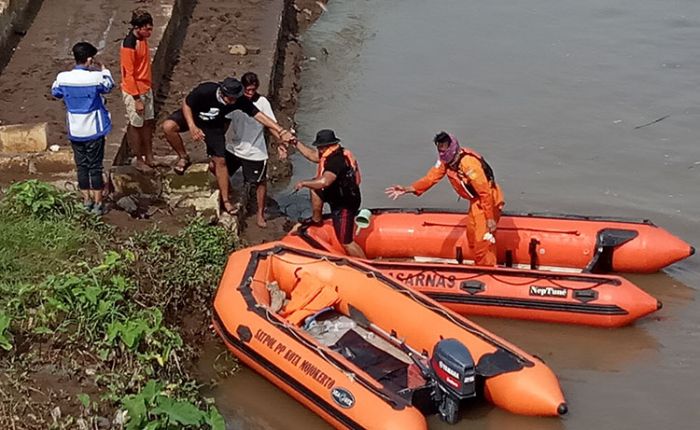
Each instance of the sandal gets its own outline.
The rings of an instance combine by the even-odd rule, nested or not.
[[[183,175],[186,171],[191,165],[192,164],[189,158],[190,157],[179,157],[173,169],[174,172],[179,175]]]
[[[154,169],[153,166],[150,165],[141,160],[137,159],[133,162],[133,167],[140,172],[145,173],[153,173]]]
[[[225,212],[231,215],[235,215],[235,207],[231,202],[227,201],[223,203],[224,212]]]

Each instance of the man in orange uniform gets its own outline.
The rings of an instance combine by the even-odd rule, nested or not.
[[[437,163],[428,171],[426,175],[409,186],[394,185],[386,189],[386,193],[390,198],[395,199],[406,193],[412,193],[419,196],[425,192],[447,175],[451,184],[460,197],[468,199],[470,203],[467,220],[466,231],[468,242],[477,265],[495,266],[497,262],[495,240],[494,235],[502,208],[505,204],[500,187],[496,184],[492,169],[481,155],[468,148],[460,148],[459,143],[455,137],[443,131],[436,135],[434,139],[439,155]]]
[[[120,51],[121,73],[122,78],[121,87],[129,123],[127,127],[127,141],[136,158],[134,164],[138,170],[149,170],[154,165],[152,146],[152,137],[154,129],[154,101],[152,87],[152,74],[148,40],[153,31],[153,17],[145,10],[138,9],[133,12],[130,23],[132,28],[123,41]]]

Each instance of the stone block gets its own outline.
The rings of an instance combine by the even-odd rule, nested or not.
[[[28,169],[29,157],[25,156],[13,156],[2,154],[0,154],[0,170],[7,172],[26,172]]]
[[[198,212],[213,212],[219,215],[219,191],[217,190],[211,192],[181,193],[173,193],[168,196],[168,204],[172,207],[192,207]]]
[[[0,126],[0,152],[5,153],[34,153],[46,151],[47,147],[47,122],[28,124],[19,124]]]
[[[49,173],[70,172],[75,170],[75,165],[73,153],[69,148],[55,152],[45,152],[37,154],[33,157],[32,162],[34,164],[35,168],[38,173]]]
[[[171,171],[164,175],[163,186],[165,193],[170,194],[176,193],[179,194],[203,192],[209,193],[216,188],[216,184],[214,176],[208,171],[208,164],[204,163],[196,163],[189,167],[184,175],[179,175]]]
[[[240,234],[239,233],[240,227],[240,223],[237,217],[231,215],[225,212],[219,215],[219,225],[236,235]]]
[[[163,187],[159,176],[154,173],[145,173],[141,172],[132,166],[113,166],[110,170],[115,196],[137,195],[158,196],[162,195]]]

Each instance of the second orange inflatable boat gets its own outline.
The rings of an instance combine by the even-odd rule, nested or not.
[[[214,327],[230,350],[244,362],[337,428],[364,429],[428,429],[424,414],[436,412],[451,424],[459,418],[459,407],[468,405],[471,398],[482,396],[497,406],[518,414],[556,416],[568,411],[556,376],[542,361],[458,315],[447,310],[430,299],[390,279],[368,266],[349,259],[272,243],[241,250],[231,255],[214,299]]]
[[[660,302],[628,280],[620,276],[583,273],[573,270],[566,272],[528,269],[481,267],[459,263],[464,258],[462,249],[469,247],[459,239],[449,236],[444,228],[437,228],[427,219],[437,219],[438,223],[457,222],[462,215],[421,211],[405,213],[392,210],[376,210],[369,227],[358,235],[357,241],[367,252],[370,259],[366,262],[385,274],[465,315],[481,315],[608,327],[618,327],[626,325],[661,308]],[[338,243],[329,220],[321,226],[304,225],[297,231],[286,236],[282,241],[294,245],[344,255],[344,248]],[[459,258],[450,259],[446,250],[455,248]],[[388,239],[398,236],[400,231],[406,236],[393,242]],[[440,215],[432,218],[428,215]]]
[[[693,255],[695,251],[689,244],[648,220],[635,220],[567,215],[517,213],[504,213],[499,222],[496,234],[499,264],[506,266],[525,266],[532,269],[549,267],[556,268],[567,268],[592,273],[625,272],[651,273]],[[418,256],[463,261],[471,260],[470,250],[466,241],[464,212],[435,209],[373,209],[369,227],[360,231],[357,241],[364,249],[370,259],[383,258],[412,258]]]

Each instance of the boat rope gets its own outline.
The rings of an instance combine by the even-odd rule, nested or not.
[[[533,228],[517,227],[499,227],[498,230],[519,231],[525,231],[543,233],[565,234],[572,235],[580,236],[581,232],[578,230],[566,230],[544,229]],[[437,223],[438,222],[423,222],[421,226],[428,227],[439,227],[462,228],[466,228],[465,224]]]
[[[431,273],[444,278],[456,281],[472,280],[481,277],[486,276],[504,284],[515,286],[521,286],[537,282],[546,281],[559,288],[572,289],[579,290],[578,288],[571,288],[566,286],[562,283],[549,278],[531,279],[521,282],[508,281],[495,274],[488,274],[476,273],[472,275],[459,277],[455,276],[446,276],[442,274],[435,269],[424,269],[415,274],[408,275],[406,280],[429,273]],[[600,281],[584,288],[579,288],[581,290],[586,289],[596,288],[607,283],[607,281]]]
[[[291,264],[289,265],[304,266],[309,265],[326,262],[334,264],[336,263],[332,261],[326,256],[320,256],[316,259],[308,262],[302,262],[289,260],[285,259],[277,254],[272,255],[272,257],[277,259],[284,263]]]

